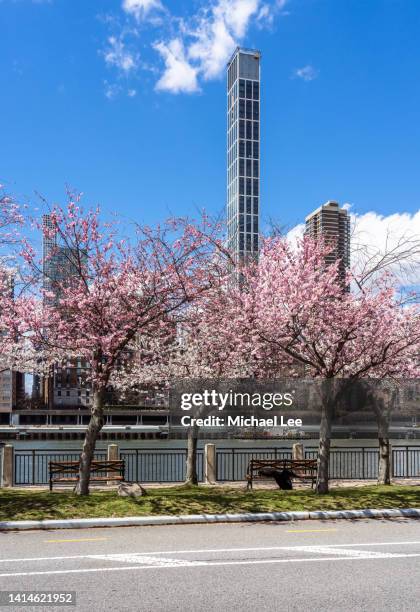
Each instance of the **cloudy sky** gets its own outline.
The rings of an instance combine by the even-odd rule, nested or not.
[[[88,200],[141,221],[153,222],[172,214],[191,214],[200,206],[216,214],[225,208],[225,63],[237,44],[262,50],[262,217],[289,228],[299,224],[310,211],[330,198],[348,204],[367,232],[384,235],[390,223],[401,232],[420,232],[420,2],[409,0],[0,0],[0,69],[2,88],[0,99],[1,134],[0,181],[16,193],[30,196],[37,190],[52,201],[62,197],[66,183],[85,192]]]

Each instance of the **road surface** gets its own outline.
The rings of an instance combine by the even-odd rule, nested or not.
[[[420,611],[420,520],[388,520],[326,521],[303,521],[288,523],[198,525],[20,532],[0,532],[0,591],[33,591],[76,592],[76,606],[62,607],[61,610],[156,611],[208,612],[213,611],[356,611]],[[55,610],[60,608],[41,606],[18,606],[7,610]]]

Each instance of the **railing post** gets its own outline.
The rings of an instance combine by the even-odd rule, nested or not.
[[[214,484],[216,481],[216,449],[215,444],[209,443],[205,444],[204,451],[204,479],[205,483],[210,484]]]
[[[2,473],[0,476],[0,486],[5,487],[12,487],[14,483],[14,449],[13,445],[5,445],[3,449]]]
[[[35,449],[33,449],[32,452],[32,485],[35,485],[35,462],[36,458]]]
[[[365,447],[362,447],[362,479],[365,479]]]
[[[409,476],[409,448],[410,447],[406,446],[406,478],[410,477]]]

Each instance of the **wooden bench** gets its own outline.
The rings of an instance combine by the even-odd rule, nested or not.
[[[90,468],[91,482],[119,482],[124,481],[125,464],[125,460],[93,460]],[[52,491],[54,483],[63,483],[76,484],[79,479],[79,461],[49,461],[49,489]]]
[[[317,471],[317,459],[311,459],[298,460],[288,459],[253,459],[249,462],[246,475],[247,485],[248,489],[253,487],[253,481],[258,480],[266,480],[269,478],[263,475],[259,475],[259,471],[263,468],[273,468],[281,471],[285,469],[292,471],[296,478],[303,480],[310,480],[312,489],[316,481]]]

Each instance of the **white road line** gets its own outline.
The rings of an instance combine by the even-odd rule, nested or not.
[[[291,550],[295,549],[298,550],[302,547],[298,545],[296,546],[282,546],[260,547],[247,547],[229,548],[207,549],[172,550],[168,551],[153,551],[135,552],[130,554],[159,555],[190,554],[200,553],[247,552]],[[0,563],[39,561],[78,559],[91,559],[100,558],[104,555],[70,555],[66,556],[33,557],[19,558],[0,559]],[[420,545],[420,541],[396,541],[392,542],[382,542],[338,544],[331,544],[325,545],[329,548],[365,547],[372,546]],[[320,545],[309,545],[304,548],[315,548]]]
[[[137,563],[146,565],[163,566],[168,566],[173,567],[179,565],[186,566],[195,564],[195,561],[190,561],[183,559],[172,559],[164,557],[142,555],[142,553],[129,553],[125,554],[95,555],[95,560],[118,561],[129,563]]]
[[[274,564],[315,562],[330,561],[352,561],[385,559],[389,559],[388,553],[375,557],[367,556],[333,557],[307,558],[273,559],[244,560],[236,561],[196,561],[172,564],[126,566],[77,569],[42,571],[5,573],[0,575],[0,578],[4,577],[8,578],[13,577],[43,575],[53,575],[93,573],[116,571],[129,571],[134,570],[180,568],[229,566]],[[420,557],[420,553],[408,554],[393,554],[391,558],[407,558]]]

